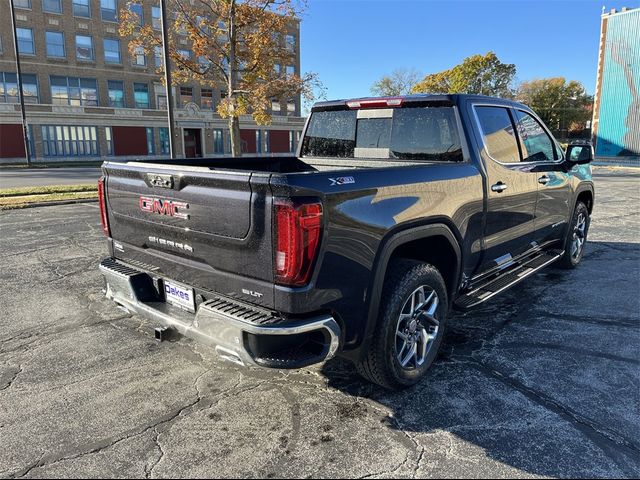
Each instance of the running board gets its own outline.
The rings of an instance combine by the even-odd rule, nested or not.
[[[458,310],[468,310],[488,300],[498,294],[508,289],[538,271],[562,257],[562,253],[554,252],[541,252],[540,254],[516,264],[512,267],[478,287],[466,293],[455,300],[454,307]]]

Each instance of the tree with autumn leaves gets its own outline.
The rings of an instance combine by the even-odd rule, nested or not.
[[[172,66],[172,83],[176,85],[195,82],[213,89],[224,85],[227,94],[217,106],[217,113],[228,120],[233,156],[241,156],[239,116],[250,114],[258,125],[270,124],[272,99],[287,99],[300,94],[307,100],[311,100],[320,84],[315,73],[301,75],[288,73],[285,66],[295,63],[295,48],[287,44],[287,36],[295,31],[305,3],[295,0],[167,0],[168,48]],[[138,16],[131,7],[133,3],[141,5],[142,0],[130,0],[121,13],[120,35],[129,38],[129,48],[132,53],[142,48],[147,56],[163,46],[162,32],[147,23],[142,25]],[[189,59],[181,54],[181,39],[186,39],[193,54]]]

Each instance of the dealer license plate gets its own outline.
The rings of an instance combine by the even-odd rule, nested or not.
[[[171,281],[165,280],[164,285],[165,297],[167,302],[191,312],[195,312],[195,301],[193,289],[189,287]]]

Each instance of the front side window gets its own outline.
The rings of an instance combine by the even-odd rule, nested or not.
[[[33,38],[33,33],[32,29],[28,28],[16,28],[16,30],[18,41],[18,52],[21,54],[26,54],[31,55],[35,54],[35,48]]]
[[[445,161],[463,161],[462,150],[455,114],[453,107],[409,107],[383,110],[367,110],[327,111],[313,112],[309,124],[308,130],[302,145],[302,155],[316,157],[366,158],[382,158],[402,160]],[[290,138],[290,147],[294,148],[294,139]]]
[[[79,17],[91,18],[90,5],[90,0],[73,0],[73,15]]]
[[[101,17],[103,21],[116,22],[117,20],[117,0],[101,0],[100,4],[101,10]]]
[[[122,81],[116,81],[108,80],[108,88],[109,106],[119,108],[124,108],[124,86]]]
[[[82,60],[94,60],[94,52],[92,38],[91,36],[76,35],[76,55],[77,59]]]
[[[532,116],[525,112],[519,110],[515,110],[516,122],[519,135],[522,141],[523,149],[523,161],[528,162],[538,162],[553,161],[558,158],[556,149],[552,140],[538,121]]]
[[[48,57],[64,58],[66,56],[65,49],[64,38],[64,34],[60,32],[47,31],[45,34],[46,44],[46,51]]]
[[[149,101],[149,97],[148,84],[134,83],[134,97],[135,107],[138,108],[148,109],[150,106]]]
[[[51,13],[62,13],[62,0],[43,0],[42,7],[43,7],[43,11]]]
[[[520,162],[520,157],[514,125],[513,124],[507,108],[500,107],[478,106],[475,109],[479,122],[483,137],[483,142],[488,154],[494,159],[502,163],[515,163]]]
[[[116,39],[104,39],[104,47],[105,63],[121,64],[120,47],[120,41]]]

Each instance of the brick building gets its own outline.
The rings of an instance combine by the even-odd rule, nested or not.
[[[17,32],[23,78],[25,110],[29,126],[32,157],[35,162],[94,160],[107,156],[126,158],[167,155],[169,151],[166,105],[166,91],[156,70],[161,55],[130,55],[126,39],[118,37],[118,11],[125,6],[127,0],[14,0]],[[174,86],[176,151],[179,157],[214,156],[231,152],[227,121],[220,118],[215,109],[226,89],[207,89],[195,84]],[[2,0],[0,4],[0,163],[25,162],[9,0]],[[275,99],[272,103],[273,123],[268,126],[257,126],[250,116],[240,118],[242,148],[246,153],[273,154],[293,152],[304,123],[299,97],[291,99]],[[295,64],[279,66],[284,73],[300,73],[299,23],[285,40],[295,54]],[[160,27],[159,9],[156,2],[144,0],[140,12],[142,21]],[[186,37],[181,42],[187,55],[190,51]]]

